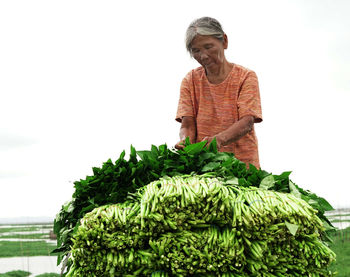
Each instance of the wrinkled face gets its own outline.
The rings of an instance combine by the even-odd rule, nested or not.
[[[191,44],[191,52],[194,59],[198,61],[201,65],[207,69],[213,69],[219,67],[224,64],[225,58],[224,53],[224,49],[227,49],[227,38],[225,34],[224,41],[220,41],[220,40],[216,38],[211,36],[207,36],[197,35],[193,40]]]

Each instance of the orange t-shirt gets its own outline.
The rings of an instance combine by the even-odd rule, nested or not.
[[[256,122],[262,122],[262,116],[258,80],[255,72],[234,63],[233,68],[224,81],[219,84],[211,84],[206,77],[205,68],[199,67],[189,72],[182,81],[180,92],[180,96],[176,118],[180,123],[183,116],[191,116],[196,119],[197,135],[196,142],[200,141],[207,136],[213,136],[228,128],[242,117],[249,115],[254,116]],[[251,132],[231,144],[221,147],[220,151],[234,153],[236,158],[244,162],[248,165],[250,163],[259,168],[258,142],[253,128]]]

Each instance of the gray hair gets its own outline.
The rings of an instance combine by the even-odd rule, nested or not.
[[[185,42],[187,51],[192,55],[191,50],[191,44],[196,35],[205,35],[212,36],[220,40],[221,41],[223,41],[224,35],[225,34],[220,23],[215,19],[210,17],[202,17],[195,20],[191,23],[187,29],[186,34]]]

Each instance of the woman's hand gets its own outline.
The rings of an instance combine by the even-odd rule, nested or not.
[[[253,129],[254,121],[254,117],[252,116],[245,116],[241,118],[241,119],[234,123],[227,129],[213,136],[209,136],[205,137],[202,141],[207,141],[207,145],[215,138],[216,138],[217,144],[217,148],[219,151],[221,147],[232,143],[238,140],[242,137],[248,133]]]
[[[190,141],[190,143],[194,143],[196,139],[196,122],[194,117],[186,116],[182,118],[181,128],[180,129],[180,140],[175,146],[176,149],[184,149],[185,145],[185,139],[188,137]]]
[[[185,140],[180,140],[177,144],[176,142],[175,148],[179,150],[180,150],[184,149],[185,145]]]
[[[222,145],[222,142],[220,137],[218,136],[206,136],[208,137],[204,137],[202,141],[207,141],[206,147],[207,146],[215,139],[213,138],[216,138],[216,142],[217,148],[219,151]]]

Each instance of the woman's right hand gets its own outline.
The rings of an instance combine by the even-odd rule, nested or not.
[[[180,131],[180,140],[175,146],[176,149],[184,149],[185,147],[185,141],[187,137],[189,138],[190,142],[190,143],[194,143],[196,139],[196,122],[194,117],[187,116],[183,116],[182,119]]]
[[[175,146],[176,149],[181,150],[185,148],[185,140],[180,140]]]

